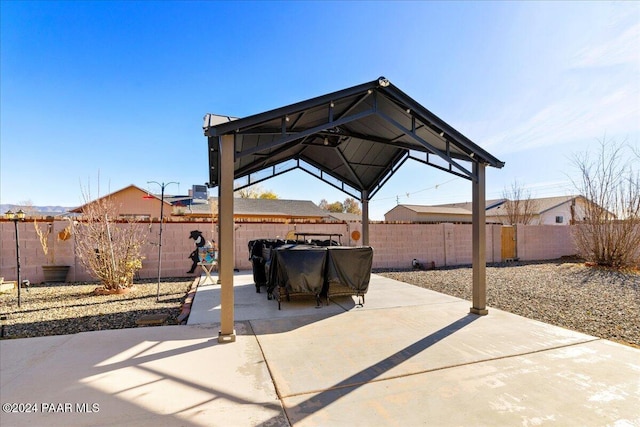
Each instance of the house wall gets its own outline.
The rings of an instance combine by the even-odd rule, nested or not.
[[[538,223],[540,225],[563,226],[570,225],[571,221],[571,213],[570,202],[568,202],[544,212],[540,216]],[[562,216],[562,223],[556,223],[556,216]]]
[[[407,222],[416,221],[417,217],[416,212],[409,209],[403,206],[399,205],[385,213],[385,221],[403,221]]]
[[[471,223],[472,221],[471,214],[439,213],[416,212],[403,206],[396,206],[385,214],[385,222],[422,222],[424,223],[429,222],[435,223],[440,222],[465,223]]]
[[[586,207],[584,199],[580,198],[575,198],[576,203],[574,209],[573,217],[572,219],[571,206],[571,200],[561,205],[542,213],[540,223],[542,225],[570,225],[572,220],[578,221],[582,221],[586,215],[585,213]],[[559,224],[555,222],[557,216],[563,216],[563,223]]]
[[[118,194],[117,203],[121,205],[123,215],[124,214],[147,216],[150,218],[160,218],[161,202],[158,198],[154,198],[144,199],[145,193],[136,188],[127,188]],[[165,202],[164,211],[165,215],[171,213],[172,209],[171,205]]]
[[[144,197],[147,193],[134,186],[129,186],[108,196],[114,203],[117,211],[119,215],[134,215],[156,219],[160,217],[161,203],[160,199],[154,197],[146,199]],[[170,215],[172,211],[172,207],[169,203],[165,202],[164,211],[164,217]],[[90,202],[89,205],[95,202]]]

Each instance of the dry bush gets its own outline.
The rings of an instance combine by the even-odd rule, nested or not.
[[[598,153],[595,159],[588,153],[574,156],[574,164],[580,173],[580,181],[574,184],[580,193],[588,199],[584,214],[584,221],[574,228],[574,239],[579,252],[587,261],[604,266],[616,268],[632,267],[638,265],[640,254],[640,170],[638,166],[640,162],[640,156],[628,156],[627,149],[634,149],[623,144],[601,140]]]
[[[142,258],[141,249],[146,240],[143,227],[134,218],[118,221],[117,208],[113,200],[107,196],[86,204],[83,210],[82,219],[74,224],[76,239],[76,255],[84,267],[99,280],[106,291],[116,291],[131,287],[135,273],[142,268]]]

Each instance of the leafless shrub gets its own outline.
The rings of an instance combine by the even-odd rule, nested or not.
[[[628,156],[628,150],[634,151],[633,147],[613,141],[609,142],[603,139],[600,143],[598,152],[594,160],[589,152],[575,155],[573,161],[580,174],[579,181],[573,183],[577,189],[590,203],[586,204],[583,222],[574,228],[574,238],[578,250],[585,259],[596,264],[616,268],[632,267],[639,262],[640,252],[640,171],[638,167],[640,160],[637,156]]]
[[[117,207],[114,201],[109,197],[100,198],[88,203],[89,197],[83,193],[86,203],[83,209],[81,220],[74,224],[76,239],[76,255],[84,267],[100,281],[105,291],[117,291],[132,286],[135,273],[142,267],[141,248],[145,241],[144,229],[134,218],[118,221]]]

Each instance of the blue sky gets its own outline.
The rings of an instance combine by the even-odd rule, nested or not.
[[[507,165],[487,172],[487,198],[497,198],[516,180],[536,198],[574,193],[569,179],[575,172],[570,159],[576,153],[594,149],[599,138],[640,144],[640,2],[166,2],[31,2],[1,1],[0,32],[0,203],[75,206],[83,203],[81,186],[90,187],[93,197],[133,184],[159,192],[146,181],[181,182],[167,187],[167,194],[186,193],[191,186],[208,180],[207,144],[201,129],[203,115],[210,113],[242,117],[384,77]],[[392,178],[370,203],[371,219],[379,219],[397,203],[434,204],[472,200],[469,182],[410,161]],[[348,196],[302,172],[292,172],[261,184],[286,199],[342,201]]]

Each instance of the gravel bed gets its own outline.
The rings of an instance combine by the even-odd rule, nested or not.
[[[17,291],[0,294],[0,318],[7,318],[0,321],[4,328],[4,339],[69,334],[87,331],[128,328],[137,327],[136,320],[145,315],[168,314],[167,324],[177,324],[176,318],[180,315],[182,306],[194,279],[178,279],[164,279],[160,286],[160,302],[156,302],[157,296],[157,280],[136,282],[133,290],[125,294],[105,295],[95,295],[94,290],[100,286],[96,283],[62,283],[30,286],[21,290],[21,307],[17,306]]]
[[[512,263],[487,266],[487,306],[499,309],[533,319],[585,333],[598,337],[640,347],[640,274],[618,272],[590,267],[578,262],[553,261],[541,263]],[[194,279],[166,279],[161,283],[160,302],[156,302],[157,281],[137,282],[132,292],[118,295],[94,295],[97,283],[36,285],[21,291],[21,308],[17,307],[17,291],[0,295],[0,317],[7,317],[0,322],[6,328],[3,339],[67,334],[88,331],[137,327],[136,320],[145,315],[169,314],[167,324],[175,324]],[[472,270],[469,266],[421,271],[375,271],[380,275],[471,301]]]
[[[636,272],[620,272],[585,266],[584,263],[559,261],[536,263],[520,262],[487,266],[487,305],[522,316],[602,338],[640,347],[640,274]],[[471,301],[472,295],[472,267],[438,269],[426,271],[378,271],[380,275]]]

